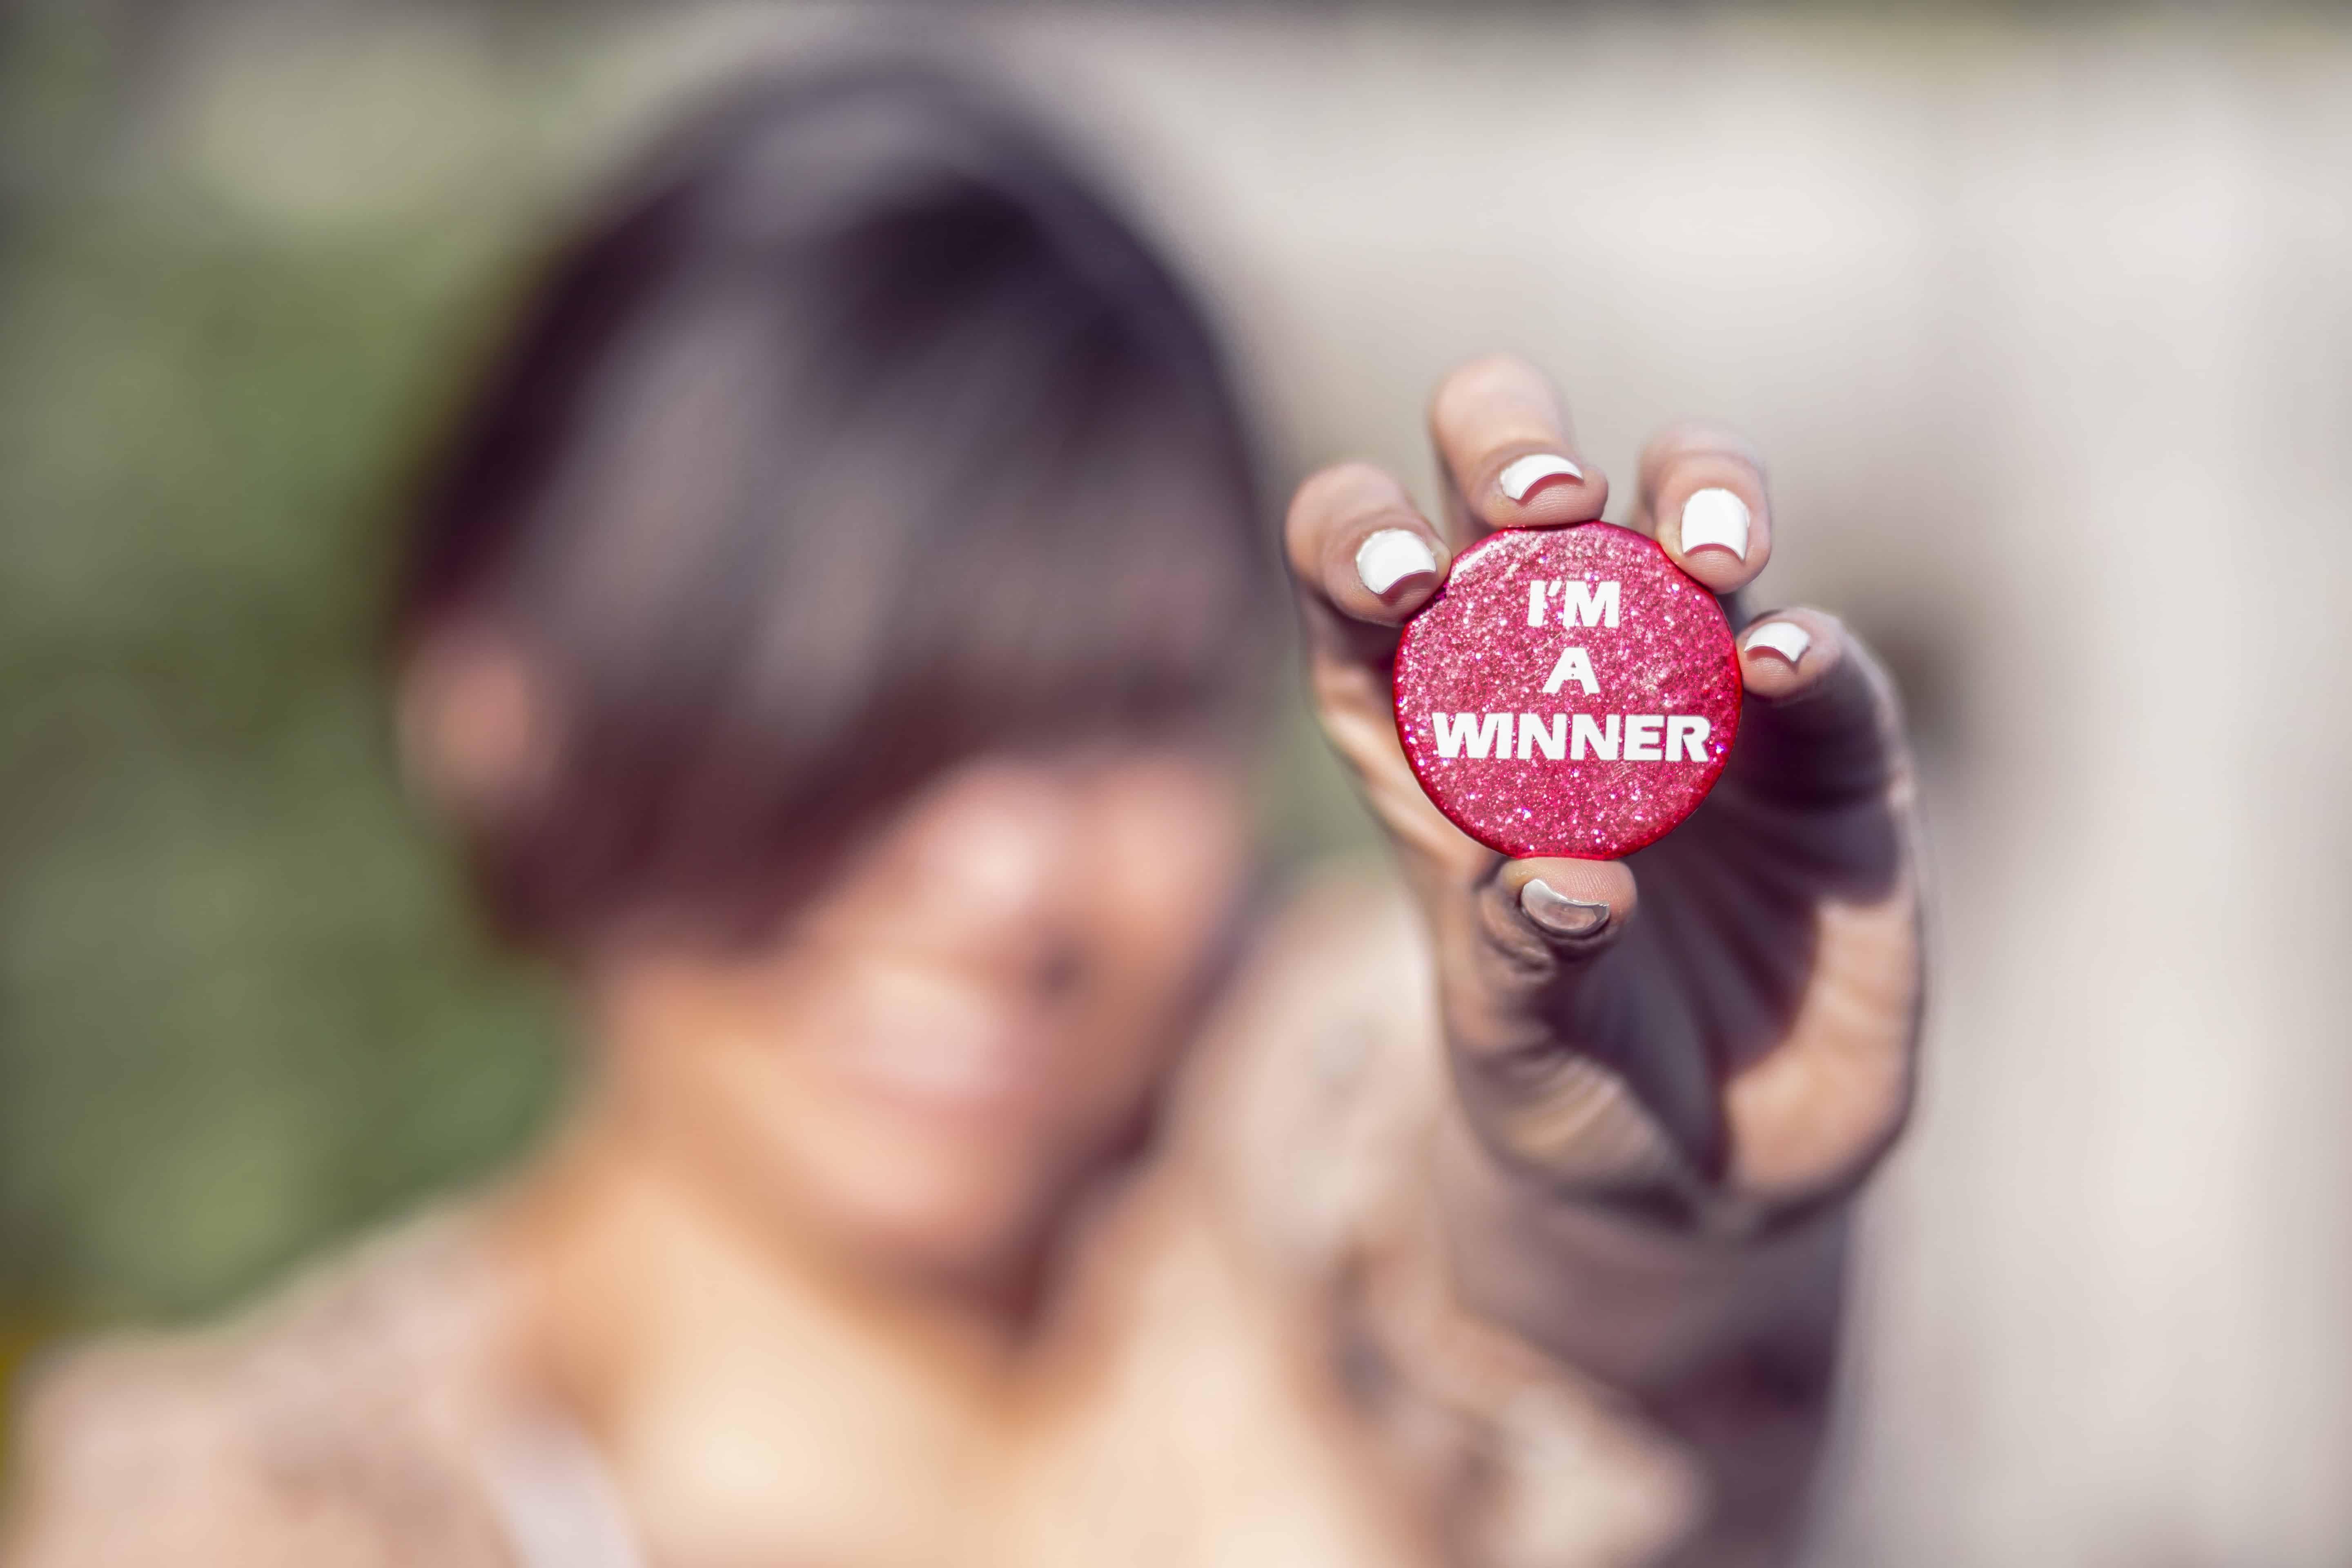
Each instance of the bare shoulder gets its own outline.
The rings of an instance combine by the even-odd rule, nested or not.
[[[197,1332],[117,1337],[69,1352],[36,1379],[24,1412],[22,1446],[0,1552],[10,1568],[214,1563],[268,1565],[495,1564],[509,1561],[496,1521],[466,1460],[467,1446],[492,1396],[496,1306],[467,1220],[449,1215],[414,1224],[312,1275],[239,1321]]]
[[[1395,1180],[1401,1157],[1423,1134],[1443,1083],[1433,970],[1417,913],[1402,886],[1382,868],[1347,864],[1319,869],[1300,882],[1262,928],[1221,1007],[1180,1100],[1179,1124],[1186,1153],[1208,1171],[1228,1209],[1278,1250],[1311,1266],[1327,1258],[1366,1210],[1383,1205],[1380,1189]]]

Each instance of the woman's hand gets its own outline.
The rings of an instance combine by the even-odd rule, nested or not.
[[[1499,1164],[1564,1197],[1622,1205],[1717,1235],[1769,1230],[1853,1189],[1899,1131],[1911,1098],[1922,973],[1910,769],[1892,687],[1864,648],[1829,615],[1798,608],[1748,621],[1730,605],[1748,697],[1727,770],[1699,809],[1664,839],[1621,862],[1507,858],[1470,839],[1438,813],[1410,772],[1395,731],[1391,677],[1399,628],[1439,587],[1454,552],[1497,527],[1574,525],[1601,515],[1608,481],[1575,447],[1564,410],[1546,378],[1522,361],[1497,355],[1459,368],[1436,389],[1429,418],[1446,498],[1442,528],[1423,518],[1393,476],[1360,463],[1324,469],[1300,487],[1287,519],[1286,554],[1306,617],[1314,689],[1324,726],[1396,843],[1434,937],[1446,1036],[1468,1124]],[[1728,599],[1767,565],[1776,528],[1760,461],[1727,432],[1686,425],[1654,438],[1641,457],[1634,520],[1686,574]]]

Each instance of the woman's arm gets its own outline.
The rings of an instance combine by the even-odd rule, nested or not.
[[[1833,618],[1808,609],[1773,614],[1778,649],[1741,638],[1748,699],[1728,768],[1707,802],[1673,834],[1622,862],[1507,858],[1465,837],[1428,802],[1407,767],[1393,728],[1391,669],[1398,627],[1434,593],[1452,553],[1495,526],[1564,526],[1600,516],[1607,482],[1579,455],[1550,384],[1525,363],[1499,356],[1464,366],[1437,389],[1430,421],[1447,494],[1443,531],[1423,518],[1394,478],[1360,464],[1324,470],[1300,488],[1286,542],[1307,626],[1314,684],[1323,721],[1396,844],[1433,940],[1454,1106],[1435,1172],[1455,1289],[1471,1307],[1625,1394],[1705,1458],[1716,1501],[1713,1535],[1759,1546],[1794,1516],[1816,1447],[1833,1356],[1852,1194],[1898,1131],[1910,1106],[1921,967],[1911,775],[1891,686]],[[1682,426],[1643,453],[1633,521],[1705,586],[1727,596],[1748,585],[1769,560],[1774,527],[1760,462],[1725,432]],[[1744,538],[1686,552],[1682,504],[1701,489],[1733,491],[1748,516]],[[1514,500],[1499,477],[1531,453],[1570,458],[1580,473]]]

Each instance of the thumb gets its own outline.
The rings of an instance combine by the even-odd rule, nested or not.
[[[1636,984],[1646,943],[1623,940],[1637,918],[1638,885],[1623,862],[1540,858],[1500,862],[1477,886],[1456,889],[1439,952],[1445,1028],[1459,1091],[1470,1123],[1496,1155],[1551,1187],[1656,1189],[1716,1163],[1721,1143],[1718,1100],[1695,1020],[1674,1001],[1674,988]]]

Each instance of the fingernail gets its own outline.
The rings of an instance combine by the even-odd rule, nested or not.
[[[1383,595],[1405,578],[1423,574],[1434,574],[1438,563],[1428,543],[1415,531],[1403,529],[1386,529],[1372,533],[1363,542],[1355,555],[1355,565],[1362,584],[1376,595]]]
[[[1516,502],[1521,501],[1546,479],[1563,477],[1580,483],[1584,476],[1580,468],[1564,457],[1556,454],[1539,453],[1523,457],[1509,463],[1498,475],[1498,485],[1507,498]]]
[[[1705,546],[1717,546],[1728,549],[1744,563],[1746,559],[1751,523],[1750,510],[1739,496],[1727,489],[1711,487],[1696,491],[1685,501],[1681,513],[1680,543],[1685,555]]]
[[[1524,885],[1518,899],[1522,909],[1531,921],[1554,934],[1571,938],[1593,935],[1608,923],[1612,912],[1609,903],[1569,899],[1539,879],[1532,879]]]
[[[1744,638],[1744,647],[1750,652],[1768,652],[1777,655],[1793,668],[1799,664],[1812,640],[1810,633],[1794,622],[1786,620],[1772,620],[1752,628]]]

